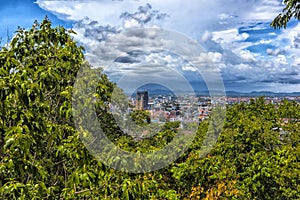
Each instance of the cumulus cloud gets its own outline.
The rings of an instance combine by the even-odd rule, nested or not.
[[[124,28],[136,28],[141,27],[146,24],[156,19],[157,20],[161,20],[167,17],[168,15],[165,13],[161,13],[157,10],[152,10],[152,6],[149,4],[144,5],[146,6],[139,6],[138,11],[133,13],[125,12],[121,14],[120,18],[123,19],[123,24]]]
[[[155,51],[161,51],[163,50],[172,52],[178,55],[187,57],[183,59],[190,59],[196,56],[201,52],[204,51],[196,41],[189,39],[185,36],[176,32],[174,32],[158,28],[150,28],[144,29],[141,28],[137,29],[133,29],[121,32],[120,33],[110,37],[104,42],[99,42],[99,44],[94,46],[93,49],[98,49],[102,53],[98,55],[100,59],[105,59],[105,56],[109,55],[118,57],[125,53],[142,51],[146,52]],[[114,48],[114,51],[110,50]]]
[[[150,7],[153,7],[168,14],[167,22],[163,25],[167,28],[173,29],[187,34],[191,34],[195,31],[208,30],[210,31],[221,30],[225,28],[233,28],[240,24],[242,20],[244,24],[251,23],[255,20],[271,20],[273,16],[282,9],[281,3],[276,0],[250,0],[246,1],[242,0],[227,0],[225,5],[223,0],[205,1],[207,0],[191,0],[187,2],[184,2],[180,0],[167,0],[163,1],[157,0],[151,0],[147,1],[149,6],[145,6],[143,2],[130,0],[118,1],[87,1],[83,0],[73,1],[69,0],[61,1],[37,0],[39,6],[58,15],[60,18],[77,21],[87,16],[104,24],[119,24],[119,16],[126,12],[130,14],[134,19],[138,18],[142,20],[147,21],[149,14],[133,15],[137,7],[141,6],[138,12],[148,13]],[[157,18],[165,18],[166,14],[157,14],[149,12]],[[220,25],[221,21],[227,21],[225,26]]]
[[[295,67],[296,66],[297,66],[300,72],[300,57],[295,57],[297,58],[294,58],[292,65]]]
[[[292,42],[293,48],[300,49],[300,33],[298,33],[298,34],[294,36],[294,38]]]
[[[287,65],[288,64],[287,61],[286,57],[283,55],[278,55],[275,61],[278,65]]]
[[[245,33],[241,33],[241,35],[237,29],[230,29],[228,30],[221,31],[215,32],[213,32],[213,40],[218,42],[224,45],[226,45],[235,42],[242,41],[246,40],[249,36],[249,34]]]
[[[279,48],[272,50],[274,49],[269,49],[269,47],[266,51],[268,55],[271,55],[276,56],[282,53],[282,49],[281,51]]]
[[[83,31],[82,37],[87,38],[92,41],[97,42],[105,41],[110,36],[118,33],[119,32],[121,31],[116,27],[115,27],[108,25],[104,26],[99,24],[97,21],[89,19],[90,18],[86,17],[83,19],[78,21],[74,26],[74,30],[79,31]]]
[[[147,5],[137,7],[137,11],[129,12],[125,12],[121,13],[119,17],[120,21],[124,21],[120,24],[112,25],[103,25],[98,22],[87,17],[76,22],[73,28],[78,34],[73,36],[78,40],[85,46],[90,57],[93,57],[93,53],[95,50],[95,48],[99,48],[100,43],[103,41],[108,41],[111,36],[122,37],[117,40],[119,41],[125,49],[126,46],[139,46],[139,44],[144,42],[142,38],[150,38],[155,36],[153,32],[148,30],[148,33],[136,30],[136,31],[133,30],[129,33],[136,37],[127,37],[126,35],[121,35],[115,36],[119,33],[128,29],[140,28],[152,23],[153,21],[162,20],[168,15],[157,10],[153,10],[150,4],[145,4]],[[106,49],[102,49],[102,53],[107,52],[111,49],[111,46],[107,46]],[[117,44],[108,44],[114,46]]]
[[[212,39],[212,35],[211,32],[207,31],[205,31],[201,38],[201,41],[204,42],[208,41]]]
[[[269,27],[269,22],[284,8],[279,0],[228,0],[225,5],[223,0],[208,1],[204,0],[191,0],[187,2],[179,0],[149,0],[148,4],[138,1],[125,0],[121,1],[86,1],[82,0],[74,1],[54,1],[38,0],[37,2],[40,7],[54,13],[62,19],[71,20],[77,22],[73,29],[79,33],[75,38],[85,45],[87,58],[96,65],[104,67],[112,62],[119,67],[111,74],[128,73],[136,66],[147,63],[151,66],[167,65],[171,67],[175,67],[186,72],[192,72],[196,70],[196,64],[202,66],[201,70],[209,69],[212,71],[221,72],[226,86],[237,89],[239,84],[241,88],[256,89],[269,89],[274,86],[283,88],[295,89],[298,83],[300,63],[299,57],[300,53],[300,24],[286,30],[272,31]],[[170,35],[168,40],[159,36],[158,32],[154,29],[144,32],[138,29],[126,32],[127,29],[153,26],[164,28],[181,32],[191,38],[197,39],[204,48],[202,52],[197,49],[194,41],[190,40],[178,43],[183,37],[178,38],[174,35]],[[179,59],[178,55],[191,55]],[[170,54],[161,53],[167,49]],[[106,63],[102,61],[110,61]]]

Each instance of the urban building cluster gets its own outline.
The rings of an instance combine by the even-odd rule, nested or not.
[[[133,103],[134,110],[147,110],[150,114],[151,118],[151,122],[155,122],[159,123],[179,121],[192,122],[198,122],[208,118],[214,103],[211,97],[205,96],[200,97],[196,97],[193,95],[183,95],[179,96],[169,95],[149,95],[147,91],[137,91],[135,99],[134,96],[131,100],[132,105]],[[225,101],[227,105],[231,106],[230,105],[243,102],[247,104],[251,102],[249,100],[259,98],[257,97],[224,97],[219,99],[221,99]],[[292,101],[300,102],[300,97],[265,97],[265,102],[273,104],[278,105],[285,99]]]
[[[191,122],[198,122],[208,118],[212,107],[211,99],[206,97],[201,98],[190,95],[183,95],[179,96],[169,95],[151,95],[150,97],[147,91],[139,91],[136,93],[136,97],[131,99],[131,103],[134,108],[132,110],[139,110],[143,109],[149,112],[151,118],[151,122],[161,123],[178,121]]]
[[[129,103],[131,106],[127,109],[126,113],[130,113],[136,110],[145,110],[150,114],[151,122],[158,123],[173,122],[178,121],[183,122],[200,122],[204,120],[209,118],[212,109],[217,101],[221,100],[228,106],[238,103],[243,102],[247,104],[250,103],[251,99],[255,99],[259,97],[221,97],[217,100],[207,96],[183,95],[178,96],[167,94],[153,95],[149,95],[148,91],[144,90],[145,91],[137,91],[135,96],[131,97]],[[285,99],[292,101],[300,102],[300,97],[265,97],[266,103],[270,103],[277,106]],[[112,110],[116,108],[111,107]]]

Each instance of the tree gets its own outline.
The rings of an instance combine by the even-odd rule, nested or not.
[[[72,32],[62,27],[52,28],[50,20],[46,18],[39,24],[36,20],[31,29],[27,30],[19,28],[7,48],[3,47],[0,52],[0,97],[1,101],[0,122],[0,149],[1,153],[0,176],[0,196],[9,199],[14,199],[19,197],[28,199],[51,196],[67,183],[68,172],[64,169],[68,164],[63,155],[57,152],[63,140],[73,136],[77,132],[73,127],[71,111],[71,104],[70,100],[72,88],[76,77],[77,72],[83,62],[84,58],[82,51],[83,47],[78,47],[69,34]]]
[[[300,0],[284,0],[283,2],[285,5],[285,7],[279,15],[274,19],[270,25],[274,28],[279,28],[279,29],[283,27],[286,28],[287,24],[291,19],[293,17],[299,21],[300,21]]]
[[[82,50],[70,36],[70,32],[62,27],[52,28],[48,18],[40,23],[36,22],[30,30],[19,29],[9,45],[0,49],[0,199],[166,199],[300,199],[300,170],[299,103],[284,101],[278,108],[268,104],[261,98],[248,104],[237,104],[227,109],[226,122],[218,141],[213,149],[204,157],[200,156],[205,138],[211,135],[212,140],[214,135],[210,133],[210,126],[218,125],[223,118],[204,121],[199,125],[195,139],[187,152],[168,167],[148,173],[133,174],[112,169],[104,165],[93,157],[82,142],[98,135],[85,136],[75,128],[75,120],[72,114],[72,98],[76,97],[80,98],[87,91],[83,90],[72,91],[77,74],[82,74],[81,87],[95,83],[95,89],[92,93],[96,99],[95,103],[79,101],[81,107],[93,106],[98,111],[95,116],[102,121],[100,125],[116,145],[127,151],[136,152],[152,152],[161,149],[171,142],[176,148],[182,145],[180,137],[187,139],[187,134],[180,134],[179,123],[173,122],[166,123],[157,133],[155,124],[149,123],[149,114],[144,112],[136,112],[132,114],[135,122],[149,128],[147,135],[152,135],[152,131],[158,134],[140,141],[130,136],[122,134],[115,122],[115,118],[110,112],[109,103],[113,98],[121,112],[127,105],[121,90],[117,90],[114,98],[113,91],[116,87],[101,70],[92,68],[84,59]],[[278,127],[287,132],[286,141],[281,140]],[[283,125],[278,118],[289,117],[294,121]],[[98,77],[91,84],[87,75]],[[100,138],[95,145],[101,145]],[[163,155],[160,160],[165,161]],[[78,73],[79,68],[83,70]]]
[[[299,123],[282,127],[289,132],[290,142],[280,142],[280,134],[273,128],[281,125],[278,119],[284,108],[289,113],[294,113],[298,110],[294,103],[286,104],[278,110],[272,105],[264,103],[264,98],[260,98],[256,101],[252,100],[249,104],[240,103],[228,108],[226,114],[226,122],[221,135],[214,149],[204,158],[199,157],[201,145],[201,135],[206,134],[208,125],[206,120],[199,127],[198,134],[186,159],[180,163],[176,163],[171,169],[172,175],[175,179],[177,184],[174,189],[181,195],[190,199],[300,199],[299,174],[299,145]]]
[[[139,125],[144,126],[148,124],[150,124],[151,120],[150,118],[150,114],[147,111],[143,110],[136,110],[131,113],[131,117],[135,123]]]
[[[84,61],[83,48],[77,45],[69,33],[75,33],[67,30],[63,27],[52,27],[51,21],[47,18],[40,23],[35,22],[29,30],[20,28],[8,46],[1,48],[0,53],[0,193],[1,199],[145,199],[149,198],[159,199],[176,196],[176,192],[168,189],[166,184],[161,181],[160,173],[139,174],[135,175],[111,169],[101,163],[91,155],[82,142],[79,131],[75,128],[72,113],[72,105],[73,87],[79,69],[86,65],[86,70],[92,70],[90,65]],[[107,130],[108,134],[117,134],[112,124],[113,117],[107,111],[115,86],[101,70],[97,70],[93,74],[100,75],[95,94],[97,100],[95,106],[98,110],[98,117],[107,121],[102,128]],[[159,140],[162,144],[164,140]],[[146,145],[145,149],[150,145]]]

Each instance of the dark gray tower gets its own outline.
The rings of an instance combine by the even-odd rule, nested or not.
[[[146,91],[137,91],[136,98],[136,109],[139,110],[147,110],[148,108],[148,99],[149,101],[148,92]]]

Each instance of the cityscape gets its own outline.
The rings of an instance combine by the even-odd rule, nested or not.
[[[126,200],[222,200],[226,199],[283,200],[300,200],[300,0],[253,0],[247,1],[225,0],[192,0],[188,1],[176,0],[163,1],[95,0],[20,0],[16,1],[1,1],[0,30],[0,200],[52,199],[77,200],[83,199]]]
[[[179,121],[180,122],[201,122],[204,120],[209,118],[212,108],[220,102],[224,102],[223,106],[231,106],[235,104],[242,103],[249,104],[251,100],[255,100],[261,96],[253,96],[227,97],[223,97],[213,98],[209,96],[197,95],[186,94],[176,95],[168,93],[163,94],[151,93],[144,89],[145,90],[139,90],[133,95],[129,96],[129,105],[125,113],[130,113],[139,110],[143,110],[149,113],[152,123],[162,123]],[[293,101],[300,103],[300,96],[265,96],[264,99],[266,104],[272,104],[278,107],[280,103],[284,100]],[[111,110],[112,112],[116,111],[116,107],[111,105]],[[283,119],[286,121],[289,119]]]

